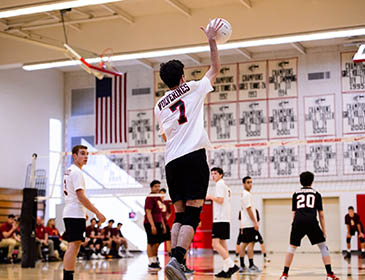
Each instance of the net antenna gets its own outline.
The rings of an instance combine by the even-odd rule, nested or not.
[[[353,58],[353,62],[356,63],[365,62],[365,44],[361,44],[358,50],[355,54]]]

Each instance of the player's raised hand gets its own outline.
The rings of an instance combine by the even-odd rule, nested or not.
[[[209,41],[210,40],[216,40],[217,33],[219,29],[223,26],[223,23],[221,19],[220,19],[217,18],[212,21],[211,19],[209,22],[209,23],[205,29],[202,25],[200,28],[206,35]]]

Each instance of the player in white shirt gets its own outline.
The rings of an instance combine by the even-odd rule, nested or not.
[[[218,167],[215,167],[211,169],[212,180],[216,183],[215,191],[215,195],[209,195],[205,198],[213,201],[213,218],[212,237],[212,241],[213,249],[217,251],[223,260],[223,270],[215,275],[215,277],[226,278],[230,278],[233,274],[239,270],[239,267],[235,265],[233,261],[229,256],[229,252],[227,248],[226,240],[230,238],[230,230],[231,208],[231,191],[225,183],[223,179],[224,173],[222,169]]]
[[[217,32],[223,24],[220,20],[216,20],[213,24],[209,24],[206,28],[201,27],[208,39],[210,50],[211,66],[201,81],[185,82],[184,71],[184,66],[179,60],[173,60],[161,64],[160,71],[160,77],[170,90],[158,101],[155,107],[155,114],[160,126],[162,136],[166,142],[165,159],[166,177],[170,196],[175,208],[175,220],[171,230],[171,239],[172,257],[165,269],[165,274],[169,280],[175,279],[182,280],[186,279],[183,270],[183,264],[184,256],[192,240],[200,220],[200,213],[206,196],[209,183],[209,168],[207,163],[205,147],[209,146],[209,139],[204,127],[204,100],[207,94],[213,90],[212,86],[220,69],[220,61],[216,41]]]
[[[247,246],[247,253],[249,260],[249,266],[246,272],[259,272],[259,269],[254,265],[253,256],[253,248],[254,248],[256,232],[259,228],[256,215],[256,210],[254,206],[253,199],[251,192],[252,186],[252,181],[251,177],[247,176],[242,179],[244,189],[241,195],[241,216],[240,227],[242,234],[242,242],[240,245],[240,262],[241,266],[240,271],[242,273],[246,271],[246,268],[244,262],[245,250]]]
[[[87,162],[88,158],[88,154],[87,147],[82,145],[75,145],[72,150],[72,155],[74,162],[65,172],[64,179],[64,190],[63,188],[65,205],[63,213],[63,217],[65,226],[65,239],[69,242],[67,248],[64,258],[64,280],[73,280],[73,277],[76,260],[81,244],[84,240],[84,235],[86,228],[86,208],[92,212],[95,213],[99,221],[103,223],[105,219],[104,215],[99,212],[88,199],[85,194],[85,181],[81,169]]]

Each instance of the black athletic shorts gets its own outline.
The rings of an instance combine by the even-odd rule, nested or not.
[[[167,233],[163,234],[162,239],[163,242],[167,241],[171,241],[171,233],[170,228],[168,224],[165,224],[166,228],[166,232]]]
[[[230,223],[228,222],[215,222],[214,224],[213,222],[212,233],[212,238],[217,238],[223,240],[231,239],[230,238]]]
[[[157,229],[157,234],[153,236],[151,226],[149,223],[144,223],[144,227],[147,235],[147,240],[148,244],[152,245],[158,243],[162,243],[163,241],[163,230],[162,223],[155,223],[156,231]]]
[[[240,240],[237,240],[237,244],[243,243],[247,243],[256,242],[256,231],[253,227],[251,228],[246,228],[240,229],[240,233],[241,233],[238,238]]]
[[[66,241],[70,242],[79,241],[85,241],[84,234],[86,230],[86,219],[82,218],[64,218],[65,230],[64,236],[63,237]]]
[[[305,222],[301,222],[293,223],[292,225],[290,237],[290,244],[298,247],[301,245],[301,241],[304,236],[307,235],[312,245],[318,244],[324,242],[325,242],[325,238],[321,229],[317,221],[311,223]]]
[[[200,149],[173,160],[167,164],[165,168],[166,172],[167,185],[168,185],[170,197],[173,203],[180,200],[185,201],[199,199],[205,199],[208,189],[210,172],[208,167],[206,153],[205,149]]]

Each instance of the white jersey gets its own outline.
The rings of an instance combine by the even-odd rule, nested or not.
[[[64,196],[65,205],[63,213],[63,218],[86,218],[86,210],[79,200],[77,196],[76,191],[80,189],[85,189],[85,181],[84,177],[80,168],[73,164],[65,171],[64,178],[64,192],[63,196]]]
[[[246,190],[243,190],[242,194],[241,195],[241,215],[240,228],[252,228],[254,227],[254,223],[248,213],[247,208],[251,207],[251,210],[253,214],[257,221],[256,211],[255,207],[254,207],[252,194]]]
[[[202,148],[205,148],[210,145],[209,139],[207,133],[204,128],[204,101],[206,94],[213,90],[210,80],[205,76],[201,81],[191,81],[183,84],[171,91],[166,92],[164,96],[160,98],[155,107],[155,114],[160,126],[160,134],[165,133],[167,140],[165,154],[165,165],[175,159]]]
[[[224,198],[224,200],[223,204],[219,204],[215,202],[213,202],[213,223],[224,222],[230,222],[231,218],[231,192],[229,188],[225,183],[223,179],[221,179],[216,183],[215,192],[215,196],[217,197]]]

